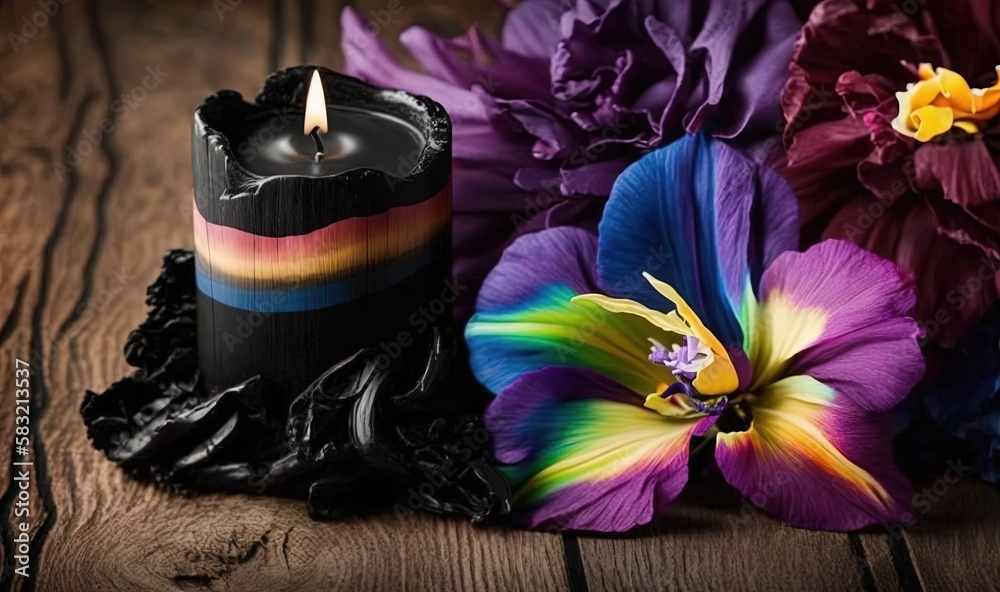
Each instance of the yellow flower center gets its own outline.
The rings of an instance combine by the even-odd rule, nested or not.
[[[962,76],[950,70],[941,67],[934,69],[927,63],[921,63],[918,69],[919,82],[907,84],[907,91],[895,93],[900,107],[898,115],[892,122],[892,126],[897,132],[925,143],[955,127],[973,135],[983,129],[988,121],[1000,113],[1000,66],[997,66],[998,81],[990,88],[971,88]]]

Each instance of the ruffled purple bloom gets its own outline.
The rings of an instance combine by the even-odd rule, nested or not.
[[[371,33],[356,11],[346,9],[342,18],[346,71],[376,84],[429,96],[445,106],[454,122],[454,273],[460,285],[467,285],[455,309],[459,322],[470,316],[479,285],[506,246],[518,235],[550,226],[569,224],[594,229],[616,176],[643,154],[698,129],[747,146],[781,131],[779,98],[799,21],[786,0],[706,1],[648,0],[526,0],[510,11],[499,43],[473,27],[467,34],[446,41],[417,26],[406,31],[400,39],[424,71],[420,73],[401,67]]]

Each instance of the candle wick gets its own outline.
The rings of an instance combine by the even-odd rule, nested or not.
[[[309,134],[314,141],[316,147],[315,162],[320,163],[324,157],[324,146],[319,134],[320,126],[315,126]]]

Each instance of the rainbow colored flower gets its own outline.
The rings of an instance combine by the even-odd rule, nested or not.
[[[794,195],[774,171],[761,168],[724,144],[698,133],[651,153],[626,169],[615,184],[596,237],[580,228],[555,228],[522,237],[509,248],[485,282],[466,334],[476,377],[497,395],[484,415],[499,459],[514,490],[519,519],[527,527],[621,532],[652,520],[679,494],[687,480],[691,438],[713,439],[717,465],[728,482],[760,507],[794,526],[845,531],[901,519],[912,491],[893,460],[887,410],[904,398],[924,372],[916,322],[907,315],[915,301],[893,264],[844,241],[827,241],[797,253],[798,225]]]

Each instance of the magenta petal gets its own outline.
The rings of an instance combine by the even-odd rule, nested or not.
[[[885,410],[902,400],[923,374],[924,366],[917,339],[920,333],[917,323],[908,316],[915,302],[913,291],[903,280],[894,264],[845,241],[826,240],[803,253],[789,252],[780,255],[765,272],[761,284],[761,301],[765,303],[779,297],[796,311],[812,311],[821,318],[821,332],[812,342],[802,344],[801,356],[785,374],[805,374],[819,378],[833,378],[843,385],[851,385],[842,391],[857,404],[868,409]],[[777,319],[773,324],[780,332],[783,319]]]
[[[821,380],[852,399],[858,405],[867,409],[886,410],[904,399],[925,371],[918,340],[921,333],[916,321],[908,316],[915,302],[913,291],[903,280],[894,264],[845,241],[828,240],[812,247],[803,253],[789,252],[779,256],[764,274],[761,284],[762,302],[766,303],[777,295],[797,311],[811,310],[822,317],[822,331],[814,341],[807,344],[784,375],[805,374]],[[785,327],[779,318],[774,325],[779,332]]]
[[[704,430],[715,418],[668,418],[641,406],[641,400],[623,386],[598,373],[575,368],[552,366],[525,375],[502,391],[486,411],[484,421],[493,438],[497,460],[507,465],[501,468],[514,490],[515,521],[530,528],[619,532],[650,522],[679,494],[687,480],[688,449],[692,433]]]
[[[791,525],[803,528],[839,531],[849,531],[873,525],[896,523],[907,517],[911,487],[896,466],[891,447],[892,430],[887,414],[867,411],[857,406],[849,399],[808,377],[794,376],[783,380],[757,393],[761,398],[753,403],[754,421],[749,431],[719,434],[715,456],[720,469],[728,482],[753,503]]]
[[[794,360],[788,371],[789,375],[807,375],[813,377],[848,397],[861,408],[877,411],[886,411],[907,397],[924,373],[925,367],[918,342],[921,332],[916,323],[908,317],[897,317],[836,338],[829,339],[805,351]]]

